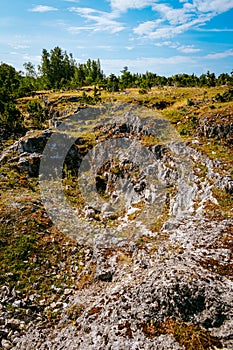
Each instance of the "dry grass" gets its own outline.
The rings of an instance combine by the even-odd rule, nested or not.
[[[142,331],[148,338],[152,338],[158,336],[162,334],[171,334],[181,346],[183,346],[185,350],[204,350],[213,349],[216,345],[219,349],[223,349],[222,348],[221,342],[216,338],[210,335],[210,333],[198,326],[169,317],[160,323],[156,322],[145,323],[141,325]]]

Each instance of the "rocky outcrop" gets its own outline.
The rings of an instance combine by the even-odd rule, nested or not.
[[[144,245],[132,244],[119,250],[94,249],[93,260],[97,265],[95,278],[100,281],[76,293],[60,316],[60,320],[54,329],[36,328],[33,324],[27,333],[20,340],[14,349],[29,349],[34,341],[38,349],[130,349],[134,348],[147,349],[186,349],[185,340],[171,328],[167,328],[163,325],[172,323],[177,330],[182,325],[182,332],[192,324],[196,327],[188,336],[202,342],[202,337],[208,339],[206,349],[211,349],[214,345],[219,348],[231,349],[233,343],[232,332],[232,285],[228,278],[222,277],[215,271],[211,272],[207,266],[203,267],[202,262],[212,257],[226,264],[230,263],[230,250],[218,248],[215,252],[209,243],[221,241],[224,231],[230,229],[230,221],[226,221],[220,224],[215,222],[211,224],[204,220],[187,219],[175,230],[170,231],[166,241],[157,246],[150,242]],[[70,316],[70,310],[79,310],[74,318]]]
[[[233,135],[233,134],[232,112],[230,112],[229,110],[229,114],[225,116],[218,115],[218,114],[211,117],[206,117],[201,120],[197,130],[197,135],[207,138],[215,138],[215,139],[224,141],[232,145]]]
[[[91,200],[78,210],[80,226],[71,222],[69,227],[78,239],[89,232],[92,246],[84,248],[90,251],[90,258],[80,273],[79,278],[67,293],[69,297],[64,304],[64,294],[46,306],[46,312],[55,315],[55,322],[32,319],[15,338],[2,330],[2,345],[16,350],[75,349],[117,349],[167,349],[171,350],[200,349],[229,349],[233,348],[232,317],[232,250],[233,220],[229,217],[208,217],[205,212],[208,205],[212,208],[218,203],[212,192],[213,186],[232,195],[232,178],[222,174],[220,162],[209,158],[179,139],[167,122],[158,118],[153,120],[145,115],[141,118],[137,115],[137,108],[125,112],[125,106],[118,106],[113,109],[115,114],[102,118],[99,122],[97,110],[87,121],[88,110],[80,114],[81,127],[96,133],[96,148],[92,144],[85,147],[81,137],[77,141],[74,150],[68,154],[69,164],[83,172],[85,181],[91,167],[82,167],[86,154],[92,155],[94,160],[98,160],[95,177],[84,183],[88,191],[83,190],[83,198]],[[40,140],[21,140],[17,150],[41,155],[48,134],[41,134],[38,154],[34,146]],[[96,194],[105,199],[98,204],[93,198]],[[69,208],[65,206],[64,217],[69,221]],[[95,184],[95,193],[90,191],[93,180]],[[123,191],[124,210],[120,211]],[[86,164],[93,164],[91,156]],[[16,296],[14,302],[20,302],[20,298]],[[3,297],[12,293],[4,291]],[[108,157],[110,150],[115,157]]]

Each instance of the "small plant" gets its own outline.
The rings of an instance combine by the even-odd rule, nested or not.
[[[203,101],[205,101],[207,99],[208,93],[206,90],[203,92]]]
[[[218,93],[214,96],[213,100],[217,102],[228,102],[233,101],[233,89],[231,88],[227,90],[222,94]]]
[[[149,338],[152,338],[164,334],[172,334],[179,344],[187,350],[204,350],[213,349],[215,345],[215,347],[222,349],[222,345],[220,341],[216,338],[210,335],[210,333],[204,329],[200,327],[187,322],[183,322],[172,317],[169,317],[162,322],[156,322],[152,321],[147,323],[144,323],[140,325],[144,334]]]
[[[75,304],[71,306],[68,311],[68,316],[70,320],[74,321],[81,316],[84,310],[85,310],[85,306],[82,304]]]
[[[194,106],[195,104],[193,100],[188,98],[187,101],[187,106]]]
[[[144,88],[140,89],[139,89],[138,93],[141,94],[146,94],[149,92]]]
[[[39,101],[35,100],[31,101],[29,101],[27,107],[27,111],[29,114],[29,116],[33,123],[35,127],[39,129],[43,128],[43,124],[46,119],[46,114],[44,109],[41,105]]]
[[[208,107],[211,109],[215,109],[216,107],[212,104]]]

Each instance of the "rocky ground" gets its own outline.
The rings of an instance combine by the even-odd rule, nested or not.
[[[5,349],[119,349],[233,349],[232,297],[233,293],[232,274],[233,224],[233,181],[228,166],[218,159],[210,159],[202,150],[202,137],[212,137],[213,133],[230,140],[233,127],[211,129],[209,124],[205,128],[201,125],[194,140],[184,141],[170,124],[153,111],[126,105],[117,105],[110,108],[88,109],[78,112],[70,125],[75,126],[75,144],[66,153],[62,184],[70,205],[66,206],[49,196],[49,203],[42,202],[38,181],[39,167],[46,144],[58,130],[32,131],[4,150],[1,157],[2,167],[1,177],[5,191],[1,201],[3,210],[1,243],[6,251],[2,253],[8,264],[14,264],[15,270],[3,263],[3,277],[1,281],[0,331],[1,347]],[[84,180],[90,176],[89,168],[80,168],[87,154],[94,156],[87,160],[95,170],[96,193],[77,189],[77,172],[81,169]],[[50,187],[50,192],[61,200],[59,189]],[[83,184],[90,190],[93,178]],[[92,160],[98,159],[97,168]],[[75,213],[78,221],[72,221]],[[9,251],[7,237],[11,243]],[[113,157],[108,156],[112,151]]]

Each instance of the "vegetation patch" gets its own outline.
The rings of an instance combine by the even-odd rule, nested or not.
[[[211,201],[207,201],[205,205],[205,211],[204,215],[210,219],[212,218],[212,219],[216,218],[221,219],[232,218],[233,216],[233,199],[232,194],[228,193],[224,190],[218,189],[220,188],[213,187],[212,190],[213,195],[216,199],[218,203],[214,203]]]
[[[196,325],[178,320],[174,318],[170,317],[161,322],[162,323],[152,321],[150,322],[141,324],[140,327],[145,335],[149,338],[157,337],[163,334],[168,334],[172,335],[181,346],[184,346],[185,350],[197,350],[212,349],[217,346],[219,349],[223,349],[221,342],[216,338],[210,335],[210,333],[204,329]]]

